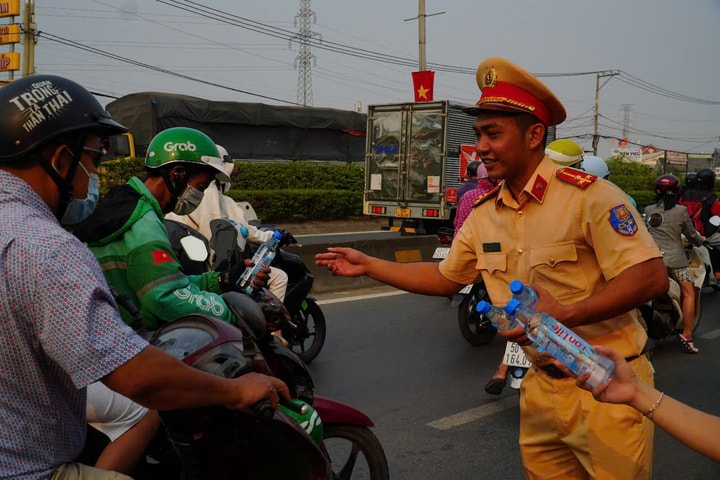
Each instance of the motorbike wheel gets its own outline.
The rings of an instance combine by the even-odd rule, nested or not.
[[[324,315],[319,305],[311,298],[306,298],[301,307],[298,311],[294,312],[292,320],[295,325],[297,325],[297,329],[291,329],[290,332],[283,332],[285,338],[288,342],[291,349],[295,353],[307,364],[311,363],[317,356],[320,352],[324,344],[326,336],[326,323]]]
[[[480,300],[490,301],[487,291],[483,284],[474,284],[470,293],[462,301],[458,308],[458,322],[460,331],[464,339],[473,346],[478,346],[485,345],[491,342],[497,331],[486,317],[480,314],[475,310],[476,306]]]
[[[333,479],[338,480],[362,479],[379,480],[389,480],[389,474],[388,464],[382,445],[370,429],[365,426],[337,424],[324,424],[323,443],[332,464]]]

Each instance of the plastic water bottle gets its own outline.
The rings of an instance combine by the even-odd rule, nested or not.
[[[260,270],[265,267],[269,266],[275,256],[278,245],[283,234],[275,230],[270,238],[259,247],[252,259],[254,266],[246,268],[236,283],[236,287],[241,291],[249,295],[253,294],[253,281]]]
[[[536,343],[538,351],[547,353],[559,361],[577,375],[589,372],[590,376],[586,383],[593,388],[606,382],[614,372],[615,366],[610,358],[599,353],[585,341],[569,329],[545,312],[536,312],[523,306],[517,299],[511,299],[505,307],[507,314],[515,317],[518,322],[524,326],[528,338]]]
[[[538,296],[534,289],[528,285],[524,285],[520,280],[513,280],[509,286],[514,298],[519,301],[521,305],[534,311],[538,303]]]
[[[500,331],[510,330],[519,325],[517,321],[514,317],[508,315],[503,309],[496,307],[485,301],[481,300],[476,307],[476,311],[488,318],[496,329]]]

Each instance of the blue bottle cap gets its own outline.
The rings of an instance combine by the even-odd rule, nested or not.
[[[491,309],[492,305],[484,300],[480,300],[476,306],[476,311],[481,314],[487,314]]]
[[[506,305],[504,308],[505,312],[511,315],[514,315],[519,307],[521,306],[521,303],[516,299],[511,299]]]
[[[273,233],[273,237],[278,240],[282,239],[282,233],[278,231],[274,231]]]
[[[510,285],[509,286],[511,292],[516,295],[520,293],[525,289],[524,284],[520,281],[516,279],[516,280],[511,281]]]

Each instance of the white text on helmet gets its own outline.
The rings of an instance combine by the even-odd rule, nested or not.
[[[185,143],[180,143],[166,142],[164,145],[164,150],[168,152],[181,151],[189,151],[193,152],[197,150],[197,146],[189,141]]]

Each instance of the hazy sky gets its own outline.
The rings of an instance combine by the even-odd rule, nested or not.
[[[503,56],[536,74],[571,74],[619,69],[621,75],[600,79],[600,135],[622,137],[626,128],[630,142],[687,152],[711,152],[720,145],[720,0],[512,0],[496,1],[426,0],[426,13],[446,12],[427,18],[427,63],[444,65],[436,70],[435,99],[447,99],[466,104],[474,103],[479,95],[473,72],[480,61],[489,56]],[[170,91],[211,99],[278,104],[297,102],[298,71],[294,67],[298,46],[289,42],[284,31],[295,32],[294,20],[301,4],[296,0],[203,0],[196,3],[185,0],[36,0],[36,20],[42,35],[36,47],[36,71],[70,77],[93,91],[118,96],[141,91]],[[314,106],[352,109],[356,100],[364,105],[413,101],[411,71],[418,69],[418,21],[403,21],[418,14],[417,0],[312,0],[311,8],[315,15],[312,30],[319,34],[326,48],[342,49],[362,56],[381,55],[383,62],[313,47],[312,89]],[[568,109],[568,120],[558,128],[558,136],[592,135],[596,74],[541,77]],[[211,86],[82,50],[83,45],[136,62],[219,85]],[[607,157],[613,145],[609,139],[600,141],[600,154]],[[589,151],[592,142],[588,136],[575,138]],[[209,7],[205,16],[197,15],[199,5]],[[250,29],[231,24],[240,21],[250,24]]]

